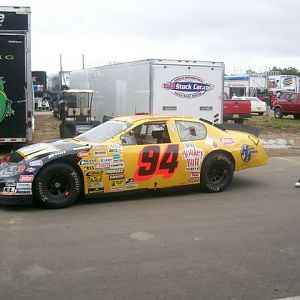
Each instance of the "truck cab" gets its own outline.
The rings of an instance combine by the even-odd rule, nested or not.
[[[280,119],[284,117],[282,116],[293,115],[295,119],[300,119],[300,93],[288,92],[286,92],[281,94],[279,98],[275,101],[273,105],[274,113],[275,118],[279,118]]]
[[[223,112],[223,121],[227,122],[227,121],[231,120],[235,123],[243,124],[245,119],[247,119],[251,118],[251,102],[247,100],[243,100],[239,99],[235,96],[233,96],[230,100],[227,93],[224,93]]]

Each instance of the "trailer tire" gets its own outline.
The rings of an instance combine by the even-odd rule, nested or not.
[[[34,203],[44,208],[53,209],[63,208],[71,205],[77,200],[80,195],[82,191],[82,182],[81,177],[78,171],[71,166],[67,164],[61,163],[54,163],[47,166],[45,166],[37,175],[33,183],[33,191]]]
[[[230,184],[233,178],[234,172],[235,167],[233,159],[227,153],[219,152],[214,152],[207,157],[204,162],[202,166],[201,171],[200,184],[202,189],[207,192],[220,192],[226,189]]]

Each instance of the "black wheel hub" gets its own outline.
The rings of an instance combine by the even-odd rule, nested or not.
[[[226,176],[227,172],[228,173],[227,169],[223,166],[221,165],[217,165],[219,166],[215,166],[209,170],[208,175],[208,177],[211,183],[214,184],[218,184],[222,182]]]
[[[59,197],[67,197],[69,193],[70,189],[70,183],[67,177],[61,174],[57,174],[53,176],[52,176],[48,182],[48,192],[54,196]]]

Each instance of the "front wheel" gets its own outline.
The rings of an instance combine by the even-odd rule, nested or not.
[[[280,108],[276,108],[274,111],[274,114],[275,118],[282,119],[283,118],[283,114]]]
[[[55,163],[44,167],[37,175],[34,181],[33,186],[33,192],[34,202],[40,206],[46,208],[50,208],[54,209],[59,208],[63,208],[72,205],[78,198],[81,193],[82,189],[82,182],[81,177],[78,171],[71,166],[63,163]]]
[[[208,192],[219,192],[225,190],[230,184],[233,178],[234,170],[234,163],[231,157],[227,154],[218,152],[219,153],[214,153],[209,156],[204,162],[201,169],[201,178],[200,182],[202,189]]]

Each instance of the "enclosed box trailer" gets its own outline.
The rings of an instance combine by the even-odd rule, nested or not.
[[[33,96],[31,70],[30,11],[30,7],[14,7],[0,6],[0,145],[6,143],[21,143],[31,141],[33,132]]]
[[[90,89],[95,91],[93,112],[92,114],[98,121],[102,121],[105,115],[109,115],[118,116],[145,113],[163,115],[181,115],[199,118],[204,118],[216,123],[222,122],[223,116],[223,93],[224,63],[218,62],[184,61],[170,60],[151,59],[110,65],[75,71],[72,71],[70,75],[70,87],[76,89]]]

